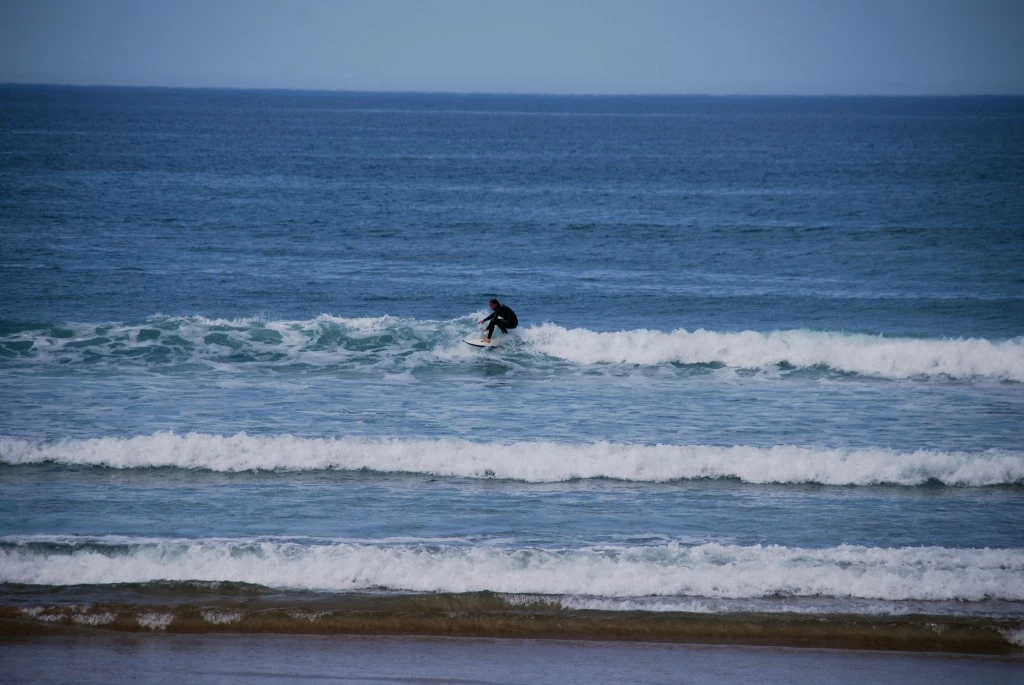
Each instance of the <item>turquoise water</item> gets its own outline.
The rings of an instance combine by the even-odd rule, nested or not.
[[[0,599],[15,604],[117,597],[122,583],[170,598],[199,582],[289,592],[498,593],[506,597],[539,596],[569,609],[955,614],[1024,617],[1024,192],[1024,101],[1016,98],[646,98],[416,95],[2,87],[0,95]],[[522,323],[501,348],[481,351],[463,344],[493,296],[514,307]]]

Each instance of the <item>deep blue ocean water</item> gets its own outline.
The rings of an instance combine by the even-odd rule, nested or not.
[[[191,582],[248,583],[272,591],[458,593],[489,590],[510,599],[539,596],[569,609],[961,614],[1024,619],[1024,100],[1017,98],[760,98],[491,96],[34,87],[0,86],[0,601],[35,604],[133,585],[172,594]],[[522,324],[494,351],[464,345],[493,296],[515,308]]]

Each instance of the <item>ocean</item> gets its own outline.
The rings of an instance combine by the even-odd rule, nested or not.
[[[99,631],[443,634],[711,641],[1020,654],[1024,638],[1024,98],[575,97],[2,86],[0,98],[0,617],[9,632],[65,626]],[[495,350],[466,346],[493,297],[514,308],[521,322]]]

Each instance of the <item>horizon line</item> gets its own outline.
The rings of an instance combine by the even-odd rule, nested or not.
[[[85,84],[5,81],[0,83],[0,88],[21,87],[104,89],[194,90],[217,91],[274,92],[352,94],[363,95],[485,96],[500,97],[569,97],[592,98],[666,98],[679,97],[712,98],[907,98],[935,99],[940,98],[1024,98],[1024,93],[930,93],[908,94],[863,93],[853,94],[831,93],[759,93],[643,92],[631,93],[625,92],[609,93],[572,92],[506,91],[382,90],[317,88],[274,86],[207,86],[112,84],[95,83]]]

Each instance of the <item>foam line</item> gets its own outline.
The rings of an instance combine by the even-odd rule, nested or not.
[[[600,546],[571,549],[514,548],[425,544],[377,544],[329,541],[318,544],[286,539],[164,539],[13,536],[0,538],[0,582],[55,586],[166,581],[210,581],[241,582],[275,588],[345,592],[381,588],[404,591],[461,593],[482,591],[596,597],[700,597],[722,599],[781,597],[823,597],[894,601],[941,601],[1024,600],[1024,549],[875,548],[845,545],[826,549],[726,545],[713,542],[689,547],[674,542],[650,546]]]
[[[901,452],[885,449],[830,449],[789,445],[772,446],[650,445],[604,442],[573,444],[547,442],[481,443],[458,439],[373,439],[357,437],[309,438],[290,435],[256,436],[241,433],[229,436],[164,432],[129,438],[68,439],[48,442],[0,437],[0,463],[16,465],[48,462],[124,469],[166,467],[226,472],[335,470],[422,474],[451,477],[508,479],[530,482],[557,482],[578,479],[604,478],[640,482],[733,478],[752,483],[814,483],[832,485],[892,484],[914,486],[932,482],[953,486],[986,486],[1024,483],[1024,451],[947,452],[924,450]]]
[[[596,332],[583,329],[566,329],[553,323],[524,331],[524,337],[543,353],[580,364],[618,364],[655,365],[671,363],[690,364],[716,364],[743,369],[765,369],[786,365],[797,368],[827,367],[842,372],[893,379],[943,376],[956,379],[984,377],[1021,382],[1024,378],[1024,339],[1018,338],[1006,341],[893,338],[878,336],[797,330],[769,332],[720,332],[701,330]]]

